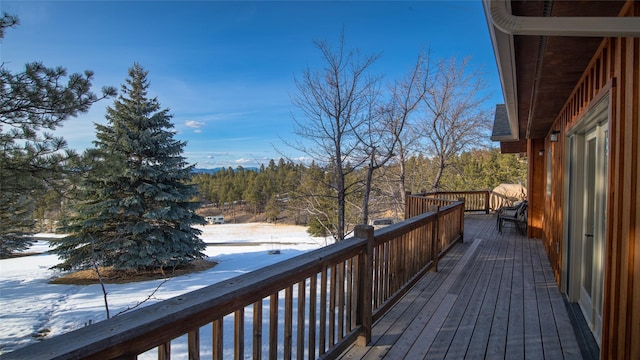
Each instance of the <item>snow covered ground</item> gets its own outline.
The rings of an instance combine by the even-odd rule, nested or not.
[[[101,321],[106,318],[102,292],[99,285],[55,285],[47,282],[61,273],[49,269],[58,262],[57,255],[43,254],[0,260],[0,355],[31,343],[80,328],[87,324]],[[170,279],[159,288],[154,297],[143,305],[163,300],[260,268],[326,245],[333,240],[308,236],[305,227],[258,223],[242,224],[207,225],[202,227],[202,239],[209,245],[204,253],[219,264],[209,270]],[[112,315],[137,304],[147,298],[163,280],[152,280],[143,282],[106,285],[110,310]],[[45,241],[38,241],[30,251],[47,251],[49,244]],[[275,250],[280,250],[280,255],[268,255]],[[203,333],[202,338],[208,339]]]

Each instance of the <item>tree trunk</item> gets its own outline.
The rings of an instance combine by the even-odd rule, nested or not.
[[[446,163],[444,159],[440,158],[439,161],[438,166],[437,173],[432,186],[432,191],[440,191],[441,187],[441,183],[440,185],[442,174],[443,176],[444,168],[446,167]]]
[[[344,173],[342,165],[342,162],[340,158],[341,154],[339,150],[336,153],[337,157],[336,164],[336,185],[338,205],[337,209],[338,213],[337,234],[336,240],[339,241],[343,240],[345,236],[345,209],[346,205],[345,182]]]
[[[406,167],[405,162],[406,162],[403,145],[401,141],[398,142],[399,165],[400,169],[399,180],[399,197],[397,200],[398,206],[398,210],[404,212],[405,206],[405,202],[406,186],[405,182],[406,172]]]
[[[362,225],[368,225],[369,206],[369,202],[371,187],[374,168],[374,163],[373,165],[374,158],[374,154],[372,154],[368,167],[366,176],[364,194],[363,198],[362,215]]]

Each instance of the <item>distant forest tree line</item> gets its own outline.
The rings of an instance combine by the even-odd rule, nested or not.
[[[261,214],[269,221],[276,222],[286,216],[288,222],[310,226],[310,233],[323,236],[330,235],[317,224],[321,220],[302,200],[312,192],[317,193],[319,187],[315,180],[318,173],[328,174],[330,169],[313,164],[306,165],[281,158],[277,161],[273,160],[257,169],[248,169],[240,166],[223,168],[213,173],[193,173],[191,183],[196,185],[197,193],[192,200],[202,205],[229,212],[233,207],[245,209],[256,215]],[[502,154],[494,147],[465,152],[455,156],[451,165],[443,172],[439,191],[490,190],[502,183],[526,183],[527,160],[515,154]],[[384,167],[379,176],[374,178],[371,198],[372,216],[402,218],[404,209],[404,195],[398,191],[397,180],[398,164],[392,162]],[[54,222],[58,224],[69,216],[71,209],[69,201],[53,188],[37,198],[34,216],[41,231],[55,230]],[[406,160],[406,191],[416,193],[434,190],[434,180],[438,171],[437,161],[421,155],[413,155]],[[354,225],[362,222],[360,204],[363,193],[356,191],[349,196],[347,211],[349,222]],[[353,172],[353,177],[360,177],[361,189],[364,185],[365,170],[359,169]],[[323,206],[330,210],[334,203],[327,200]]]
[[[255,214],[264,214],[268,221],[276,221],[286,215],[288,222],[310,226],[310,234],[324,236],[331,235],[319,225],[319,215],[309,208],[305,201],[312,193],[316,194],[321,190],[316,178],[321,174],[330,174],[330,169],[313,164],[305,165],[280,158],[277,162],[272,159],[267,166],[262,165],[258,170],[241,168],[223,168],[213,174],[201,173],[193,175],[193,181],[199,189],[197,201],[227,211],[233,207],[241,206]],[[517,183],[526,184],[526,160],[515,154],[500,154],[498,149],[487,148],[474,150],[457,154],[441,176],[439,191],[490,190],[502,183]],[[404,194],[398,191],[398,164],[391,162],[384,167],[374,179],[371,191],[373,195],[370,199],[372,216],[402,218],[404,210]],[[438,172],[437,162],[421,155],[413,155],[406,160],[406,191],[417,193],[435,190],[434,182]],[[362,223],[361,212],[361,203],[367,169],[356,169],[352,174],[355,182],[361,184],[348,198],[347,217],[351,225]],[[318,207],[326,207],[324,213],[329,213],[335,202],[318,200]]]

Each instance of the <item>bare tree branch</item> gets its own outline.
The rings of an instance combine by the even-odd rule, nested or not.
[[[435,66],[436,70],[423,101],[425,115],[422,124],[422,133],[426,152],[434,158],[436,163],[436,175],[431,186],[431,190],[438,190],[442,189],[441,179],[445,168],[451,165],[451,158],[463,151],[486,144],[487,134],[491,126],[489,112],[482,107],[488,96],[481,93],[487,88],[479,71],[472,71],[468,69],[469,59],[465,59],[459,62],[453,57],[439,62]]]
[[[306,69],[299,78],[294,79],[298,91],[291,101],[302,113],[301,119],[294,116],[294,133],[303,140],[288,145],[306,154],[319,164],[332,170],[332,187],[337,203],[337,223],[333,235],[338,241],[345,238],[345,210],[348,191],[354,184],[347,181],[348,175],[358,168],[362,160],[355,155],[360,141],[358,134],[369,120],[370,112],[370,95],[378,89],[379,77],[369,75],[370,68],[381,55],[363,56],[357,51],[346,51],[344,33],[339,38],[338,47],[332,48],[326,41],[314,41],[316,48],[321,52],[324,66],[321,70]]]

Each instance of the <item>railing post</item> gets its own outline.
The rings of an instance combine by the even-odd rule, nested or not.
[[[490,191],[486,190],[488,191],[485,191],[485,213],[488,214],[489,214],[490,210],[490,204],[489,206],[490,198]]]
[[[373,226],[367,225],[357,225],[354,230],[354,236],[357,238],[363,238],[367,239],[367,244],[358,262],[359,270],[358,297],[358,303],[356,323],[361,326],[361,330],[356,342],[359,345],[364,346],[371,341],[372,333],[372,285],[373,267],[374,235],[374,230]]]
[[[411,213],[410,206],[411,208],[410,201],[410,197],[411,193],[410,191],[406,191],[405,194],[405,207],[404,218],[405,220],[414,215],[414,214]]]
[[[434,234],[432,237],[432,246],[433,256],[434,272],[438,272],[439,249],[440,237],[440,227],[439,225],[441,216],[440,215],[440,206],[436,206],[436,218],[434,228]]]
[[[459,224],[460,228],[459,232],[460,236],[460,242],[464,244],[464,218],[466,203],[466,201],[464,197],[457,199],[462,202],[462,209],[460,212]]]

